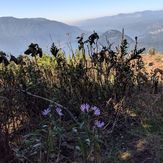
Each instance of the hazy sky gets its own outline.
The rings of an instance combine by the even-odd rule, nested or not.
[[[12,16],[21,18],[24,17],[29,17],[27,18],[36,17],[42,17],[60,21],[68,23],[71,22],[84,19],[99,17],[103,16],[114,15],[118,13],[125,13],[146,10],[158,10],[163,9],[163,0],[0,0],[0,16]]]

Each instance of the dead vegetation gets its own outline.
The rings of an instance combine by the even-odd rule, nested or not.
[[[162,161],[163,118],[162,71],[162,56],[154,54],[150,55],[142,55],[145,49],[138,49],[138,38],[135,36],[135,48],[130,52],[127,51],[127,40],[122,36],[121,44],[113,51],[110,44],[106,47],[100,47],[97,45],[99,37],[95,31],[89,38],[84,41],[84,36],[78,37],[79,48],[77,53],[68,58],[62,51],[53,44],[51,48],[51,55],[43,55],[41,49],[38,44],[31,44],[26,51],[27,56],[13,57],[9,59],[5,53],[0,53],[0,73],[1,77],[0,82],[0,102],[1,128],[0,140],[2,145],[0,149],[2,152],[1,162],[9,162],[12,160],[16,162],[40,162],[44,163],[61,162],[76,162],[91,163],[95,162],[99,163],[106,162],[135,162],[158,163]],[[7,147],[6,152],[3,147]],[[6,160],[6,155],[10,156]]]

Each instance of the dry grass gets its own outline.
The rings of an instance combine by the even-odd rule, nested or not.
[[[150,71],[155,69],[158,68],[162,70],[163,70],[163,54],[159,54],[159,53],[155,55],[148,55],[150,54],[142,55],[142,58],[145,64],[145,67],[148,73],[152,72]]]

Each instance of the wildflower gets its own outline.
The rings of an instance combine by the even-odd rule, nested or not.
[[[48,107],[48,108],[43,110],[42,113],[43,116],[47,116],[51,111],[50,107]]]
[[[105,124],[103,121],[97,120],[95,122],[95,126],[98,128],[102,128]]]
[[[59,106],[58,108],[57,106],[56,111],[57,112],[59,116],[63,116],[64,114],[63,115],[62,110]]]
[[[88,112],[90,107],[90,105],[86,103],[84,105],[83,103],[80,107],[80,110],[83,112]]]
[[[94,115],[99,116],[101,113],[99,108],[95,106],[93,106],[92,109],[94,111]]]

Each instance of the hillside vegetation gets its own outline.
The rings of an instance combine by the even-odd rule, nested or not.
[[[144,48],[138,49],[138,38],[135,36],[135,45],[132,51],[128,51],[128,43],[124,36],[123,31],[120,45],[114,51],[109,41],[107,47],[101,47],[98,45],[99,35],[95,32],[86,39],[82,36],[77,37],[79,46],[75,53],[72,49],[72,56],[66,57],[66,54],[53,43],[51,47],[51,55],[44,54],[38,44],[30,44],[24,55],[19,57],[7,56],[4,52],[0,52],[0,136],[0,163],[32,163],[36,162],[41,163],[123,163],[158,163],[163,161],[163,87],[162,83],[163,77],[162,67],[163,59],[162,55],[154,54],[152,49],[148,55],[144,54]]]

